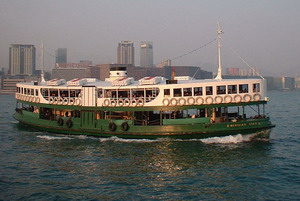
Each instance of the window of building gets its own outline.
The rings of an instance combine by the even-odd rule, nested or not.
[[[170,96],[170,89],[164,89],[164,96]]]
[[[239,86],[239,93],[248,93],[248,84],[242,84],[240,85]]]
[[[128,88],[127,90],[125,89],[123,90],[119,90],[118,93],[118,97],[124,99],[131,97],[130,96],[130,91]]]
[[[228,94],[236,94],[237,92],[237,85],[228,85]]]
[[[260,92],[260,83],[254,83],[253,86],[253,92]]]
[[[213,87],[211,86],[207,86],[206,89],[206,95],[213,95]]]
[[[175,88],[174,90],[173,88],[173,93],[174,97],[181,97],[182,95],[182,89],[180,88]]]
[[[217,92],[218,96],[220,94],[226,94],[226,85],[220,85],[222,86],[217,86]]]
[[[194,87],[194,96],[202,96],[203,94],[203,92],[202,87]]]
[[[183,88],[183,95],[186,96],[192,96],[192,88]]]
[[[102,88],[99,88],[97,91],[98,95],[98,98],[103,98],[103,92]]]

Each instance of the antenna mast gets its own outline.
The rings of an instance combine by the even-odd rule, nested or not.
[[[217,38],[218,42],[218,66],[217,77],[216,75],[215,79],[222,79],[222,72],[221,57],[221,34],[225,33],[220,29],[220,23],[218,22]]]
[[[44,44],[42,39],[41,44],[41,82],[45,82],[44,73]]]

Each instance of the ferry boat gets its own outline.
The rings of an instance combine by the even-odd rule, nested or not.
[[[175,77],[170,80],[160,76],[146,77],[136,81],[131,77],[127,76],[126,67],[111,67],[110,72],[110,77],[103,81],[92,78],[67,80],[61,79],[54,79],[47,81],[24,83],[18,83],[16,96],[17,104],[14,118],[21,123],[43,131],[65,134],[87,135],[103,137],[117,136],[123,138],[145,138],[152,139],[165,137],[182,139],[216,137],[239,134],[269,133],[273,125],[265,112],[265,106],[269,100],[266,94],[266,82],[263,78],[241,79],[222,79],[222,75],[220,51],[220,36],[222,32],[218,27],[218,42],[219,64],[218,72],[215,79],[196,80],[186,76]]]

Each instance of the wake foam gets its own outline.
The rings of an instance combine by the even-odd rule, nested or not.
[[[42,135],[38,135],[37,138],[39,138],[47,140],[66,140],[75,139],[70,137],[64,136],[54,136]]]

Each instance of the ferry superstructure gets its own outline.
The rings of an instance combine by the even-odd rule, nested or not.
[[[100,81],[94,78],[75,79],[67,81],[63,79],[55,79],[47,81],[27,83],[18,83],[16,96],[17,106],[14,116],[19,122],[37,129],[56,133],[101,136],[105,137],[114,136],[126,138],[156,138],[163,137],[186,138],[202,138],[240,134],[245,134],[269,131],[274,126],[265,112],[265,105],[268,101],[266,94],[266,81],[260,78],[246,79],[222,79],[220,60],[219,61],[219,69],[216,79],[195,80],[186,76],[176,77],[170,80],[160,76],[146,77],[136,81],[131,77],[127,77],[126,67],[111,67],[110,72],[110,77],[104,81]],[[248,107],[255,114],[248,114]],[[218,28],[218,37],[222,32]]]

